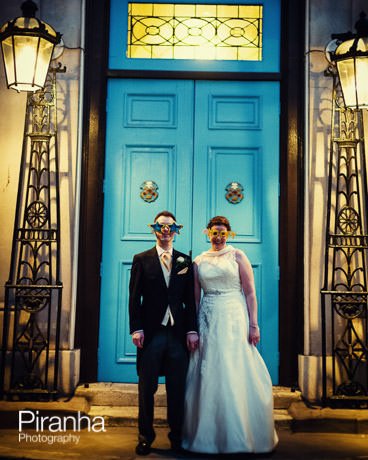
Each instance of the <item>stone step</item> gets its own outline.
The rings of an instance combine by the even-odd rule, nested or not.
[[[290,405],[288,412],[292,419],[292,430],[296,432],[331,432],[340,433],[363,434],[368,434],[368,409],[341,409],[317,406],[309,407],[302,401],[295,401]]]
[[[137,384],[111,383],[100,382],[98,383],[91,383],[87,385],[80,385],[75,392],[75,396],[86,398],[91,406],[118,406],[131,407],[138,406],[138,388]],[[301,395],[299,391],[291,391],[288,387],[273,386],[274,402],[275,409],[288,409],[291,404],[301,400]],[[155,407],[166,407],[166,396],[164,384],[160,384],[157,392],[155,396]]]
[[[138,409],[136,405],[91,405],[85,396],[75,396],[70,399],[61,398],[56,401],[47,402],[25,401],[0,401],[0,429],[18,429],[19,410],[38,411],[40,417],[45,416],[49,417],[55,415],[62,417],[73,415],[89,415],[93,424],[93,417],[98,416],[103,417],[106,426],[137,426]],[[294,400],[286,410],[277,408],[273,411],[277,430],[286,429],[296,432],[335,432],[359,434],[368,434],[368,409],[334,409],[327,407],[315,406],[311,407],[306,405],[299,395],[299,400],[294,395]],[[155,406],[155,426],[166,426],[166,406]],[[285,404],[283,391],[278,387],[279,392],[275,392],[275,402]],[[160,394],[164,391],[161,387]]]
[[[78,386],[75,392],[75,396],[85,397],[89,403],[94,406],[138,406],[138,384],[116,383],[111,383],[99,382],[97,383],[90,383],[86,385],[82,385]],[[159,385],[158,389],[155,395],[155,406],[166,406],[166,395],[164,385]]]
[[[289,387],[275,386],[273,387],[274,407],[276,409],[288,409],[293,402],[301,401],[302,397],[301,396],[301,392],[297,390],[291,390]]]
[[[92,406],[88,414],[92,418],[98,416],[104,418],[105,426],[137,426],[138,408],[134,406],[100,406]],[[289,415],[287,410],[281,409],[275,409],[274,412],[275,424],[277,429],[291,429],[292,423],[292,417]],[[154,426],[167,426],[166,411],[166,407],[160,406],[155,407],[154,420]]]

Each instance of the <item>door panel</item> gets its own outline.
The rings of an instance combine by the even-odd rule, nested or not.
[[[155,240],[147,225],[160,210],[167,209],[173,211],[184,227],[174,246],[187,254],[191,249],[194,257],[210,245],[202,233],[209,218],[218,214],[227,216],[237,234],[232,243],[247,253],[253,265],[258,294],[260,324],[262,332],[261,352],[269,368],[274,384],[278,377],[278,269],[278,110],[279,106],[278,83],[252,82],[235,82],[132,80],[114,80],[109,82],[106,155],[104,229],[99,359],[99,380],[136,382],[135,354],[128,328],[128,290],[131,262],[134,254],[154,246]],[[234,182],[241,184],[244,197],[237,205],[226,200],[226,186]],[[157,185],[158,198],[151,202],[143,201],[141,194],[143,181],[154,181]]]
[[[216,215],[224,215],[229,219],[236,236],[229,243],[244,250],[253,265],[259,305],[259,319],[262,337],[259,348],[269,368],[274,384],[278,377],[278,211],[279,159],[279,87],[277,82],[214,82],[202,81],[196,83],[196,95],[195,106],[202,109],[196,111],[195,124],[193,210],[193,229],[204,228],[210,218]],[[226,187],[235,181],[242,186],[243,199],[235,204],[226,200]],[[197,254],[210,247],[206,237],[198,232],[197,237],[193,236],[193,254]]]
[[[136,382],[135,350],[129,334],[128,307],[128,288],[133,254],[146,250],[155,244],[155,239],[148,226],[159,211],[168,209],[177,214],[178,221],[191,222],[193,134],[193,81],[157,81],[111,80],[108,87],[107,116],[107,134],[106,149],[102,275],[98,380]],[[157,198],[153,201],[144,201],[141,195],[144,181],[154,181],[157,185]],[[191,244],[191,234],[187,231],[181,234],[176,248],[188,251]]]

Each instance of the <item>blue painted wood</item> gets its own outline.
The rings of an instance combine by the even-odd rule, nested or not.
[[[128,26],[128,0],[111,0],[110,19],[109,69],[118,70],[155,70],[198,71],[251,72],[280,72],[280,30],[281,26],[280,15],[280,0],[222,0],[221,4],[245,5],[249,4],[254,5],[262,4],[264,8],[263,27],[263,56],[262,61],[238,61],[180,60],[158,59],[132,59],[126,57]],[[215,4],[214,0],[185,0],[179,3]],[[156,0],[151,3],[171,3],[166,0]],[[133,0],[137,3],[148,3],[142,0]]]
[[[199,229],[204,228],[211,217],[221,215],[228,217],[237,236],[230,243],[246,252],[254,268],[259,306],[259,319],[262,337],[259,348],[268,366],[274,384],[278,381],[278,193],[279,185],[279,84],[274,82],[214,82],[202,81],[196,83],[196,98],[195,105],[202,110],[196,110],[194,157],[193,229],[197,229],[197,236],[193,236],[193,254],[198,254],[209,247],[206,236],[200,234]],[[225,198],[227,184],[238,181],[243,187],[244,198],[239,204],[229,203]]]
[[[131,263],[134,254],[153,246],[154,239],[147,226],[159,210],[168,209],[176,213],[177,220],[185,226],[174,244],[176,248],[187,253],[192,250],[194,256],[207,249],[209,244],[202,232],[209,218],[216,214],[227,215],[237,233],[233,244],[245,250],[253,264],[258,292],[262,338],[261,352],[265,359],[275,384],[278,377],[278,269],[278,144],[279,98],[278,83],[238,82],[131,80],[111,80],[108,87],[105,198],[99,360],[99,380],[136,382],[135,351],[128,332],[128,287]],[[238,204],[230,204],[225,198],[227,183],[239,181],[244,186],[244,199]],[[140,186],[146,180],[154,180],[158,185],[158,199],[151,203],[145,203],[140,196]]]
[[[128,324],[128,285],[133,254],[146,250],[156,243],[148,225],[159,211],[168,209],[175,213],[179,222],[191,222],[193,137],[193,81],[159,81],[111,80],[108,86],[106,160],[105,168],[103,242],[99,363],[98,378],[103,381],[128,382],[136,381],[135,358],[135,348],[131,342]],[[140,196],[141,185],[148,180],[154,180],[158,186],[158,199],[147,204]],[[188,224],[176,244],[178,249],[187,250],[191,245],[191,235]]]

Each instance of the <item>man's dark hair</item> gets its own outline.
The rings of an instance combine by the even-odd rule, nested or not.
[[[160,212],[159,212],[154,219],[154,221],[155,223],[160,216],[171,217],[176,223],[176,219],[174,215],[170,212],[165,210]]]

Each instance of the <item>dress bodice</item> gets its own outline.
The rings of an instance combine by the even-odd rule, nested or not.
[[[199,280],[204,293],[204,295],[219,294],[241,291],[241,285],[238,264],[235,257],[235,248],[229,245],[219,251],[206,251],[196,257],[194,261],[198,267]]]

